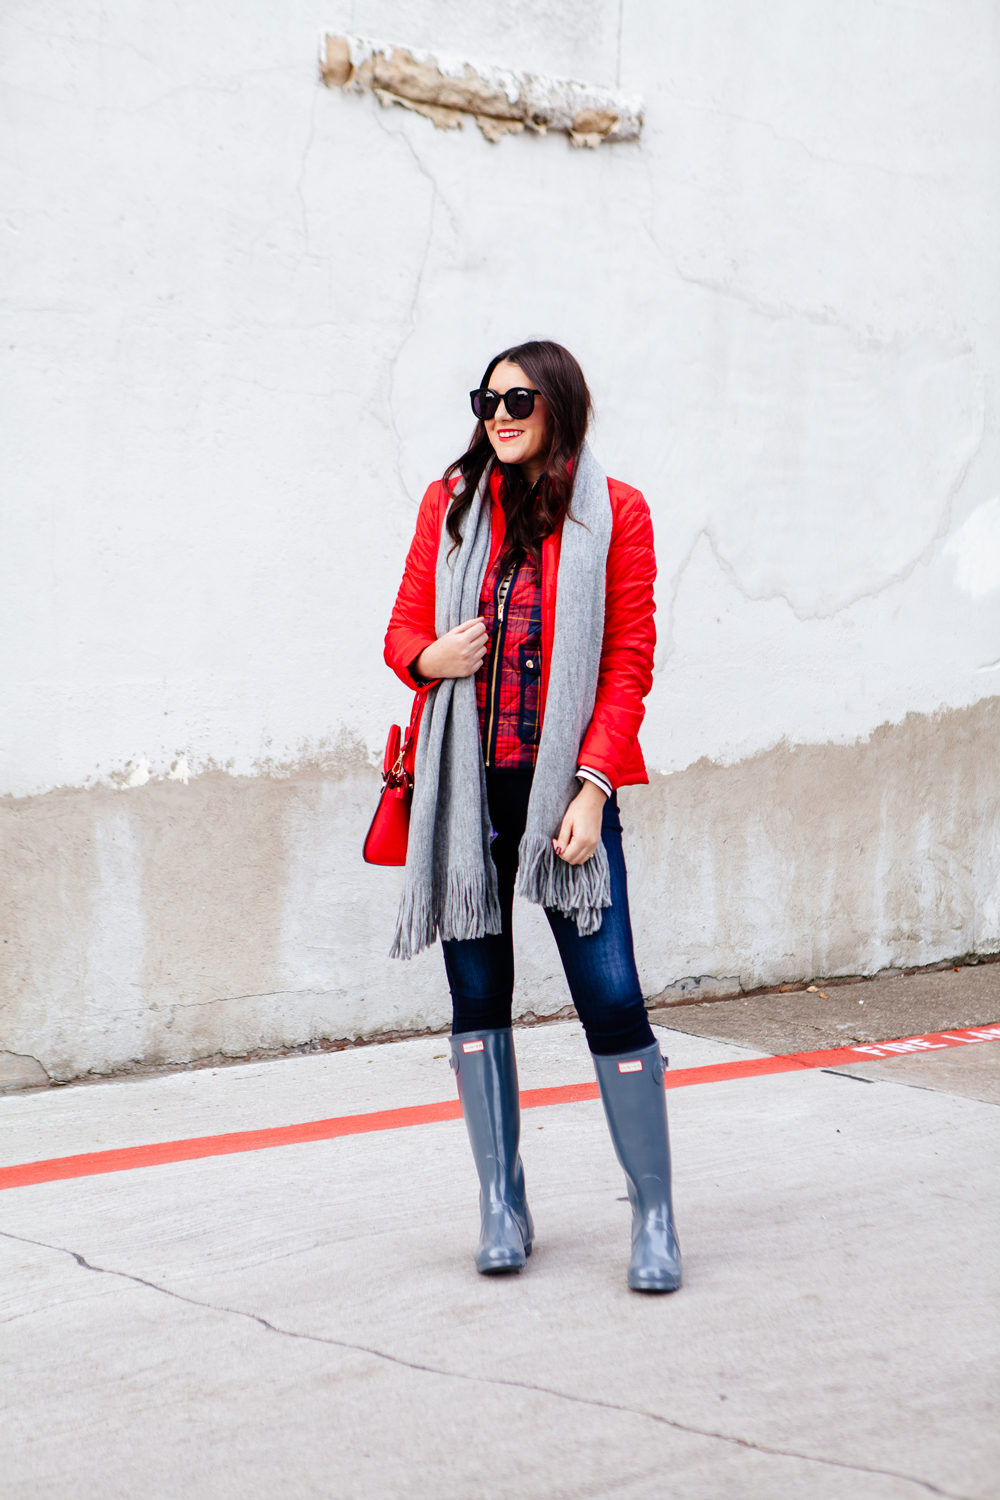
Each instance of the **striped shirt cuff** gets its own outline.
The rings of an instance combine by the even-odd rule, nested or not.
[[[589,781],[596,785],[609,799],[612,794],[613,789],[609,781],[603,774],[588,767],[579,766],[576,774],[578,778]]]

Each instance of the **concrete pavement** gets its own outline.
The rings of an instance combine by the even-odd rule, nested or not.
[[[1000,1495],[995,1399],[999,1321],[994,1297],[997,1214],[997,1106],[942,1086],[909,1086],[906,1067],[954,1068],[952,1051],[880,1064],[875,1082],[821,1070],[679,1087],[668,1094],[686,1283],[678,1295],[650,1299],[626,1290],[629,1205],[596,1100],[524,1111],[523,1155],[538,1239],[526,1272],[500,1280],[475,1276],[476,1182],[461,1120],[11,1189],[0,1194],[0,1370],[5,1490],[20,1497],[337,1497],[676,1497],[680,1500],[951,1496],[982,1500]],[[443,1037],[389,1045],[1,1098],[3,1163],[453,1099]],[[594,1076],[578,1022],[517,1031],[522,1090],[588,1081]],[[659,1028],[674,1069],[764,1055],[742,1042]],[[707,1013],[691,1006],[668,1019],[689,1026]],[[964,1056],[997,1054],[997,1042],[963,1050]]]

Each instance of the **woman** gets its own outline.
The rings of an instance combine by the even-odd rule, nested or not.
[[[568,351],[552,342],[530,342],[508,349],[491,361],[471,403],[478,422],[468,449],[425,494],[385,643],[385,660],[409,687],[427,692],[417,749],[407,862],[394,954],[408,958],[440,935],[453,1002],[452,1061],[481,1187],[482,1233],[474,1262],[481,1273],[521,1269],[532,1249],[533,1229],[519,1153],[519,1097],[511,1024],[514,971],[511,916],[514,891],[544,906],[594,1061],[612,1140],[626,1177],[633,1210],[633,1246],[627,1284],[638,1291],[672,1291],[681,1285],[680,1255],[673,1224],[663,1063],[646,1015],[634,959],[616,788],[648,781],[637,738],[652,677],[655,561],[649,509],[640,493],[603,475],[584,440],[592,405],[583,372]]]

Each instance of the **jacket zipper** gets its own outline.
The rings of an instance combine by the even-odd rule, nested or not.
[[[497,686],[506,627],[505,608],[519,564],[514,562],[498,582],[496,594],[497,626],[494,639],[487,691],[487,709],[485,717],[485,734],[484,757],[486,768],[491,767],[495,754],[495,740],[497,728],[496,704]]]

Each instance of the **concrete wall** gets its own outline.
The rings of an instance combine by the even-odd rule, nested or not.
[[[0,21],[4,448],[2,824],[4,887],[0,1050],[36,1057],[54,1075],[445,1023],[447,1007],[437,951],[406,967],[388,962],[398,876],[362,866],[357,852],[378,786],[373,763],[407,696],[381,664],[381,639],[422,489],[463,446],[471,426],[466,395],[494,348],[529,335],[561,338],[582,358],[599,405],[594,447],[608,471],[643,488],[653,511],[660,567],[658,669],[643,737],[652,786],[624,795],[642,981],[651,995],[699,974],[753,985],[817,973],[866,972],[1000,947],[1000,491],[997,430],[1000,71],[995,8],[984,0],[900,3],[603,0],[476,7],[440,0],[67,5],[21,0]],[[486,138],[320,84],[316,60],[321,27],[642,94],[646,117],[640,141],[577,151],[564,136]],[[542,1013],[566,1002],[543,922],[526,910],[519,1005]]]

